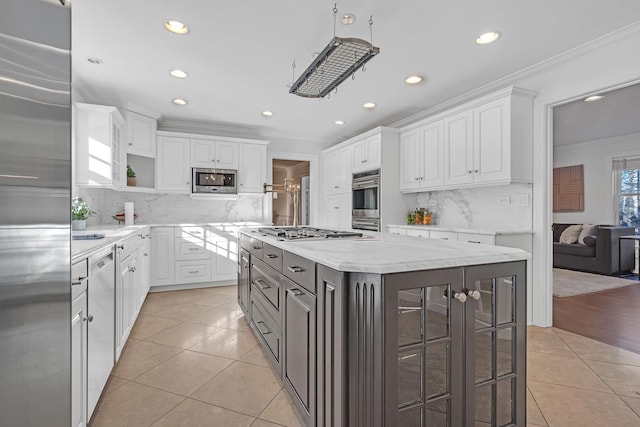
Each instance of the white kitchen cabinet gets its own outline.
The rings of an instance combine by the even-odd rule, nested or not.
[[[205,260],[177,261],[175,263],[175,284],[182,284],[206,282],[211,281],[211,262],[209,258]]]
[[[324,160],[325,184],[325,194],[334,194],[351,193],[352,171],[352,146],[349,146],[326,153]]]
[[[449,185],[456,185],[473,183],[474,175],[478,172],[474,165],[473,125],[473,110],[468,110],[444,119],[445,141],[445,182]]]
[[[429,230],[423,229],[406,229],[405,232],[406,235],[411,236],[426,238],[430,238],[430,234]]]
[[[174,266],[175,262],[174,253],[174,244],[175,240],[174,231],[174,227],[153,227],[151,233],[151,286],[165,286],[174,284]]]
[[[164,191],[182,193],[191,193],[191,170],[189,166],[190,140],[186,138],[163,136],[158,136],[157,141],[156,176],[156,189]]]
[[[400,190],[414,190],[427,191],[434,187],[442,186],[444,182],[444,156],[443,121],[438,121],[423,126],[419,128],[402,134],[400,141],[400,156],[402,165],[400,175],[401,179]]]
[[[180,284],[206,282],[211,281],[212,269],[212,255],[211,250],[206,240],[209,234],[210,227],[206,226],[185,226],[181,227],[175,227],[174,234],[175,232],[174,254],[175,262],[175,277],[174,284]]]
[[[146,231],[142,236],[142,241],[139,250],[139,264],[141,284],[141,290],[138,298],[139,300],[139,306],[141,307],[149,291],[151,279],[151,243],[150,245],[151,238],[150,231]]]
[[[434,239],[438,239],[452,241],[458,241],[458,233],[456,232],[448,231],[433,230],[429,231],[429,238]]]
[[[471,186],[508,184],[517,182],[526,183],[532,181],[532,93],[511,87],[463,105],[428,119],[422,124],[402,132],[400,185],[403,192],[428,191]]]
[[[153,158],[156,157],[156,141],[157,123],[155,119],[132,111],[127,111],[126,115],[127,123],[127,153]]]
[[[87,378],[88,340],[88,326],[87,275],[87,260],[86,259],[74,264],[72,268],[71,305],[71,427],[85,427],[88,421],[87,412]]]
[[[255,144],[238,144],[238,193],[262,193],[264,189],[263,185],[267,180],[266,166],[267,166],[266,146]]]
[[[343,194],[328,196],[325,209],[327,210],[326,217],[327,227],[332,228],[345,230],[351,228],[351,216],[352,212],[351,201],[351,193]]]
[[[496,236],[492,235],[473,233],[467,233],[460,232],[458,235],[458,241],[463,242],[479,244],[496,245]]]
[[[238,144],[234,142],[230,142],[218,140],[191,139],[191,159],[190,166],[204,168],[231,169],[238,170]]]
[[[407,230],[399,227],[395,227],[389,226],[386,231],[392,234],[403,235],[407,235]]]
[[[124,119],[116,107],[77,103],[74,104],[75,112],[75,174],[76,184],[117,188],[126,186],[125,161],[125,153],[122,146]]]
[[[237,239],[231,237],[225,233],[216,233],[215,227],[211,227],[207,232],[207,247],[212,255],[212,281],[228,280],[232,280],[237,277],[238,251]]]
[[[381,148],[382,136],[378,134],[367,137],[360,141],[354,143],[352,148],[353,152],[352,159],[352,173],[359,173],[376,169],[380,169],[381,165]]]
[[[137,259],[138,253],[136,248],[132,252],[120,259],[118,267],[118,275],[116,283],[116,360],[118,360],[131,331],[135,311],[134,307],[136,282],[136,275]]]

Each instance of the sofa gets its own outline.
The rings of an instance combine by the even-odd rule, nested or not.
[[[553,231],[553,267],[607,275],[616,275],[633,270],[635,265],[635,258],[633,241],[618,241],[620,236],[635,234],[635,229],[631,227],[606,225],[598,225],[595,229],[595,235],[584,239],[587,244],[577,243],[560,243],[560,238],[564,230],[574,224],[554,223],[552,227]]]

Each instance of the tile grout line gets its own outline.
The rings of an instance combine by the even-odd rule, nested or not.
[[[535,404],[543,418],[547,426],[548,427],[550,425],[542,409],[535,398],[535,397],[529,387],[527,385],[527,389],[529,396],[530,394]]]

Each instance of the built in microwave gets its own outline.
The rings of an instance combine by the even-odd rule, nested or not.
[[[237,171],[230,169],[192,168],[192,193],[213,194],[237,194]]]

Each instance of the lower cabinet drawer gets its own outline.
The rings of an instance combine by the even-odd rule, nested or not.
[[[430,237],[430,233],[428,230],[412,229],[408,229],[404,231],[406,235],[419,237],[428,238]]]
[[[458,233],[454,232],[433,230],[429,232],[429,237],[433,239],[437,239],[453,241],[457,241],[458,239]]]
[[[177,261],[175,264],[175,279],[177,284],[186,283],[191,283],[206,282],[211,280],[211,263],[208,259],[203,261]]]
[[[280,362],[280,345],[281,341],[279,328],[275,324],[273,320],[269,316],[265,314],[265,308],[256,300],[252,298],[251,303],[251,321],[254,327],[257,331],[259,335],[264,341],[270,353],[278,365]]]
[[[491,235],[482,234],[466,233],[458,233],[458,240],[462,242],[476,243],[480,244],[495,245],[495,236]]]
[[[251,282],[254,288],[263,294],[273,306],[278,312],[280,308],[281,279],[281,275],[263,262],[252,258],[251,271]]]
[[[283,260],[283,274],[287,277],[313,294],[316,295],[316,282],[315,284],[316,274],[315,270],[316,264],[312,261],[286,251],[284,251]]]
[[[176,239],[174,248],[175,252],[175,260],[184,260],[207,259],[210,257],[210,253],[206,250],[206,246],[204,240],[196,239],[192,240],[180,239]]]

